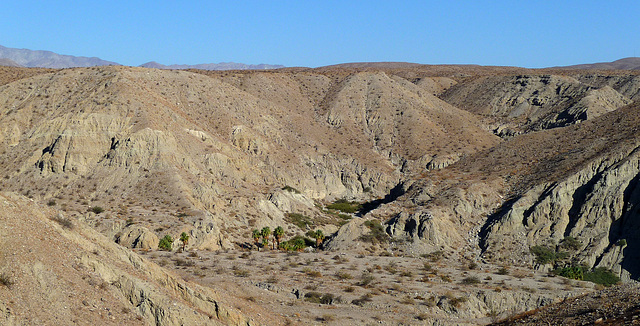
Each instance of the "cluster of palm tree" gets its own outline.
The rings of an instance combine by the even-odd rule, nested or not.
[[[297,236],[287,241],[281,242],[284,235],[284,230],[280,225],[273,230],[273,238],[271,229],[268,226],[261,229],[254,229],[252,232],[252,237],[257,247],[262,248],[268,247],[270,239],[272,243],[271,249],[275,250],[277,248],[289,251],[290,250],[300,250],[304,249],[306,245],[305,238],[300,236]],[[316,247],[319,248],[325,237],[321,230],[317,230],[315,231],[310,231],[306,234],[316,240]]]

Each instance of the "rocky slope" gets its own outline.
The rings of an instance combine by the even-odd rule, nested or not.
[[[372,216],[385,220],[388,226],[387,230],[395,237],[413,239],[415,248],[457,247],[466,244],[465,250],[470,253],[479,248],[482,257],[498,262],[535,266],[530,248],[537,245],[545,245],[555,249],[561,249],[561,242],[568,236],[579,240],[580,244],[569,256],[568,260],[591,267],[610,268],[625,280],[638,279],[638,261],[636,244],[638,215],[636,211],[638,168],[638,104],[634,103],[576,125],[514,137],[488,150],[466,157],[443,171],[428,173],[407,190],[407,194],[398,200],[372,212]]]
[[[215,249],[230,245],[230,240],[246,237],[246,227],[285,224],[285,214],[297,206],[304,213],[321,219],[324,215],[312,202],[344,197],[384,195],[409,173],[416,173],[427,167],[443,167],[462,156],[496,144],[498,138],[483,130],[470,114],[452,107],[405,80],[381,73],[362,73],[331,78],[321,74],[224,74],[215,78],[188,72],[151,70],[139,68],[110,67],[67,70],[20,80],[0,88],[2,112],[2,186],[40,200],[56,202],[76,216],[84,216],[87,209],[96,206],[107,209],[99,218],[89,213],[88,220],[110,236],[116,236],[127,224],[136,223],[152,231],[191,232],[194,247]],[[301,190],[302,197],[281,190],[285,185]],[[430,142],[419,141],[422,137],[434,140]]]
[[[151,263],[83,225],[66,217],[62,214],[19,195],[3,192],[0,196],[1,248],[0,273],[0,322],[4,325],[55,325],[68,324],[91,325],[182,325],[186,324],[235,325],[249,325],[250,321],[221,300],[218,294],[211,289],[189,283]]]
[[[186,232],[191,238],[187,249],[212,250],[251,247],[251,229],[284,226],[286,238],[320,228],[328,235],[324,250],[388,254],[392,251],[413,258],[442,251],[464,261],[496,266],[511,265],[544,272],[552,266],[536,264],[529,248],[541,244],[560,251],[567,236],[579,242],[557,266],[570,263],[609,268],[627,281],[639,278],[637,184],[640,167],[638,97],[640,93],[640,80],[636,72],[610,71],[531,70],[505,67],[394,65],[358,65],[314,69],[292,68],[273,71],[177,71],[124,67],[106,67],[46,70],[4,67],[0,72],[0,187],[61,211],[70,220],[88,224],[112,241],[126,247],[155,250],[161,237]],[[340,215],[325,206],[340,197],[364,204],[357,214]],[[527,295],[527,303],[528,308],[545,303]],[[115,280],[111,272],[102,272],[104,279]],[[489,312],[484,308],[473,312],[475,317]],[[108,268],[87,263],[94,271]],[[376,220],[383,225],[374,235]]]

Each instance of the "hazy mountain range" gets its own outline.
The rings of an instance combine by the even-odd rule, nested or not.
[[[63,55],[48,51],[11,48],[0,46],[0,65],[5,66],[39,67],[46,68],[58,68],[85,67],[98,66],[121,65],[115,62],[103,60],[96,57],[82,57],[67,55]],[[190,69],[213,70],[243,70],[266,69],[273,69],[281,68],[285,67],[281,65],[259,64],[258,65],[228,62],[188,65],[164,65],[153,61],[140,65],[140,67],[163,69]]]
[[[59,54],[49,51],[9,48],[0,45],[0,66],[55,68],[88,67],[97,66],[122,65],[118,63],[94,57],[85,57]],[[139,65],[139,67],[162,69],[188,69],[211,70],[259,70],[285,68],[285,65],[261,64],[249,64],[230,62],[195,64],[191,65],[185,64],[176,64],[166,65],[153,61]],[[553,67],[563,69],[589,69],[612,70],[640,70],[640,57],[629,57],[610,62],[605,62]],[[384,67],[388,68],[413,67],[421,65],[417,63],[395,62],[362,62],[360,63],[345,63],[332,66],[338,68],[377,68]]]

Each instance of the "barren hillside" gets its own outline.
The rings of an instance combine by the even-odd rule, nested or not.
[[[377,288],[340,278],[337,282],[324,281],[332,292],[351,287],[346,282],[368,289],[358,295],[381,295],[377,299],[350,305],[345,293],[333,321],[299,316],[300,323],[333,322],[339,324],[357,310],[360,322],[378,318],[374,310],[397,303],[396,295],[437,301],[422,310],[412,306],[399,308],[404,323],[463,318],[467,324],[486,323],[495,318],[552,302],[553,287],[541,283],[546,272],[572,267],[588,274],[601,267],[628,282],[640,277],[638,249],[638,140],[640,80],[637,73],[624,71],[534,70],[508,67],[436,66],[393,63],[389,64],[355,64],[314,69],[292,68],[269,71],[178,71],[125,67],[103,67],[50,70],[4,67],[0,71],[0,188],[23,201],[32,200],[50,218],[58,213],[73,224],[90,226],[111,241],[134,250],[155,251],[162,236],[190,236],[184,248],[195,253],[193,265],[164,266],[179,271],[183,277],[197,276],[203,285],[215,288],[217,280],[227,284],[225,291],[258,322],[285,323],[290,312],[289,297],[274,297],[281,303],[270,307],[274,315],[255,319],[262,306],[247,298],[239,288],[261,284],[273,291],[298,290],[295,300],[304,300],[309,270],[296,271],[278,287],[264,285],[263,275],[237,272],[256,263],[236,264],[234,270],[222,269],[219,276],[208,275],[207,259],[223,251],[248,250],[268,249],[251,235],[254,229],[283,227],[282,240],[313,235],[320,228],[325,236],[323,245],[307,239],[302,246],[351,255],[353,273],[364,274],[377,271],[367,262],[384,255],[407,270],[406,289],[392,285],[392,276],[378,278]],[[474,296],[467,303],[451,304],[465,278],[474,277]],[[425,267],[420,280],[414,278],[418,264],[435,256],[447,257],[437,273]],[[533,251],[539,245],[561,258],[542,262]],[[506,265],[518,269],[518,281],[495,272]],[[509,306],[498,312],[492,300],[505,300]],[[150,259],[165,265],[170,256],[150,255]],[[255,278],[253,283],[230,281],[249,275]],[[6,221],[26,219],[19,214],[9,215]],[[564,288],[563,297],[575,294],[573,288]],[[134,308],[142,318],[147,318],[142,308]],[[334,275],[346,272],[324,267]],[[328,262],[315,255],[312,262]],[[121,248],[130,258],[138,255]],[[429,291],[424,284],[439,284]],[[323,312],[308,308],[314,316]],[[487,290],[503,294],[489,296]]]

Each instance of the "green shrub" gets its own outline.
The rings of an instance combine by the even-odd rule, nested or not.
[[[552,272],[555,274],[564,277],[572,279],[581,280],[583,280],[584,276],[584,267],[580,266],[570,266],[572,267],[567,267],[556,269]]]
[[[620,278],[611,272],[610,270],[603,267],[599,267],[590,272],[584,273],[583,280],[588,281],[606,286],[614,285],[620,282]]]
[[[290,192],[297,194],[300,194],[301,192],[295,188],[294,188],[290,186],[287,185],[283,187],[282,190]]]
[[[461,284],[468,285],[473,285],[481,283],[481,282],[478,277],[472,276],[464,278],[461,282]]]
[[[553,263],[556,261],[564,259],[568,257],[568,254],[565,252],[557,252],[549,247],[543,246],[535,246],[530,249],[531,253],[536,256],[536,263],[543,265]]]
[[[91,212],[96,213],[94,214],[99,214],[105,211],[104,210],[102,207],[98,206],[94,206],[90,208]]]
[[[329,293],[322,294],[318,292],[311,291],[311,292],[306,293],[304,296],[304,300],[309,302],[323,304],[332,304],[335,299],[334,295]]]
[[[368,271],[364,271],[361,276],[360,279],[360,280],[357,284],[357,285],[365,287],[371,284],[375,279],[373,275],[369,272]]]
[[[351,303],[355,305],[362,306],[367,302],[368,302],[372,301],[371,296],[371,294],[366,294],[357,299],[352,300]]]
[[[388,242],[390,237],[388,235],[385,231],[383,226],[381,225],[379,221],[375,220],[369,220],[364,222],[364,225],[370,229],[370,232],[361,236],[359,239],[364,242],[369,242],[375,244],[380,243],[384,243]]]
[[[337,210],[346,213],[355,213],[359,211],[362,207],[360,203],[349,201],[345,199],[339,199],[334,202],[334,203],[327,205],[327,208],[330,209]]]
[[[305,248],[305,247],[312,246],[316,243],[312,240],[306,237],[299,235],[298,235],[293,238],[286,241],[281,242],[280,245],[280,249],[282,249],[288,251],[299,251]]]
[[[620,278],[614,274],[608,269],[603,267],[598,267],[591,271],[586,271],[587,268],[583,266],[571,266],[557,269],[553,271],[554,274],[571,279],[582,280],[606,286],[614,285],[620,282]]]
[[[561,246],[567,249],[572,250],[579,250],[582,245],[582,243],[578,240],[570,236],[566,236],[562,241],[562,242]]]
[[[621,239],[617,241],[616,245],[622,247],[626,246],[627,244],[627,243],[626,239]]]
[[[432,262],[436,262],[443,258],[444,256],[444,252],[440,250],[432,252],[431,253],[423,254],[422,257],[428,259]]]
[[[165,235],[159,242],[158,247],[159,249],[167,251],[171,251],[172,249],[172,245],[174,241],[172,237],[169,235]]]
[[[310,217],[297,213],[287,213],[286,216],[286,220],[291,223],[295,225],[299,228],[303,230],[305,230],[310,226],[314,224],[312,219]]]

